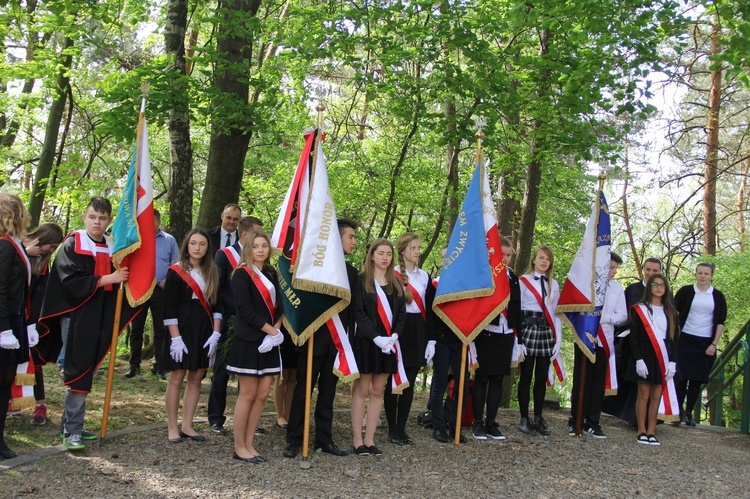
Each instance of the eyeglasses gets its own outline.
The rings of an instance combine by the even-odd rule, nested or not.
[[[666,288],[666,284],[664,283],[659,283],[653,282],[649,285],[653,288],[658,289],[662,289]]]

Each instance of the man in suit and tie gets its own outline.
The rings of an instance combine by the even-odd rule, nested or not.
[[[237,229],[239,223],[242,216],[241,208],[236,203],[230,203],[225,206],[221,215],[221,225],[207,230],[213,254],[226,247],[230,247],[236,243],[240,235]]]

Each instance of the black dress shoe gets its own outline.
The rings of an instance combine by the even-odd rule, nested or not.
[[[415,442],[404,432],[400,434],[400,437],[402,441],[405,445],[415,445]]]
[[[223,426],[222,424],[215,423],[210,425],[210,431],[215,434],[224,436],[226,435],[226,431]]]
[[[551,431],[548,427],[545,420],[542,416],[535,416],[534,423],[535,430],[541,435],[546,436],[551,435]]]
[[[168,438],[168,442],[172,444],[176,444],[184,442],[182,437],[178,437],[176,438]]]
[[[124,375],[125,378],[132,378],[141,373],[141,371],[140,367],[131,365]]]
[[[298,455],[300,447],[298,445],[292,444],[288,444],[282,453],[283,457],[290,458],[294,458]]]
[[[389,435],[388,437],[388,441],[393,444],[400,446],[402,446],[406,445],[406,443],[402,438],[397,436]]]
[[[326,453],[336,456],[347,456],[348,452],[342,449],[338,448],[335,443],[328,443],[330,444],[319,445],[315,444],[315,451],[319,450]]]
[[[266,460],[260,456],[255,456],[248,458],[244,458],[240,456],[235,452],[233,452],[233,459],[236,459],[245,462],[255,464],[260,464],[266,462]]]
[[[440,429],[434,429],[433,432],[433,438],[436,440],[441,443],[447,443],[451,442],[447,432],[448,431],[444,428]]]
[[[179,433],[180,437],[185,438],[187,438],[194,441],[200,442],[205,441],[205,437],[201,435],[188,435],[181,431],[180,429]]]
[[[13,451],[9,449],[5,448],[7,449],[0,450],[0,457],[2,457],[2,459],[12,459],[18,456],[17,455],[14,451]]]

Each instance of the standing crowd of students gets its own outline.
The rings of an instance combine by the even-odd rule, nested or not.
[[[285,458],[296,457],[302,444],[308,362],[307,343],[297,348],[282,326],[283,311],[277,272],[271,264],[271,241],[257,218],[242,216],[238,205],[226,205],[220,226],[209,230],[191,229],[178,250],[172,237],[158,229],[166,244],[157,245],[158,307],[151,306],[155,332],[162,331],[155,354],[154,375],[169,375],[165,398],[169,443],[206,440],[193,426],[202,380],[213,367],[208,413],[210,432],[224,436],[227,381],[230,372],[238,378],[239,391],[233,414],[234,459],[255,464],[267,461],[254,442],[263,408],[274,384],[278,426],[286,430]],[[115,308],[115,286],[129,278],[128,268],[113,268],[107,230],[111,220],[111,205],[105,198],[93,197],[83,216],[84,228],[65,237],[55,224],[45,224],[27,234],[29,215],[18,196],[0,193],[0,458],[16,457],[3,438],[11,391],[19,366],[32,359],[36,375],[34,425],[47,422],[42,365],[57,361],[64,343],[63,382],[66,388],[61,430],[65,446],[74,451],[98,436],[84,429],[86,401],[96,369],[108,352]],[[431,309],[439,279],[420,269],[421,239],[414,233],[401,234],[395,245],[383,238],[369,244],[360,272],[347,262],[352,303],[339,314],[350,340],[360,374],[353,386],[351,403],[352,451],[341,449],[332,438],[333,406],[338,378],[332,371],[337,350],[325,326],[314,333],[310,386],[319,388],[314,415],[314,448],[333,455],[383,455],[374,437],[384,407],[390,444],[415,445],[406,429],[419,370],[433,363],[429,405],[433,419],[433,438],[449,443],[453,429],[444,415],[443,402],[450,372],[457,378],[466,347]],[[645,279],[624,289],[613,279],[622,260],[612,252],[608,286],[600,323],[604,333],[593,364],[576,349],[569,435],[579,415],[585,432],[595,438],[606,438],[599,421],[603,409],[636,424],[638,444],[660,445],[654,431],[661,397],[678,399],[683,423],[695,426],[691,415],[714,359],[727,314],[725,297],[711,285],[713,266],[702,262],[696,269],[696,285],[680,288],[674,299],[660,260],[649,257],[644,264]],[[473,414],[472,435],[477,440],[505,440],[497,420],[504,380],[518,364],[519,431],[531,436],[552,434],[543,414],[548,370],[562,348],[562,328],[555,312],[561,289],[553,274],[555,256],[549,247],[539,246],[524,273],[518,276],[507,266],[511,292],[507,305],[477,336],[474,343],[478,365],[471,392]],[[140,355],[145,311],[123,304],[121,328],[136,318],[135,351],[126,378],[140,374]],[[344,253],[350,255],[357,245],[355,220],[337,220]],[[630,330],[618,349],[624,357],[615,363],[615,332]],[[514,254],[510,240],[501,238],[503,258],[508,266]],[[605,392],[619,385],[618,399],[605,400]],[[579,404],[578,385],[585,384],[585,399]],[[181,423],[178,416],[185,379]],[[580,375],[585,362],[589,363],[585,378]],[[51,267],[50,256],[61,245]]]

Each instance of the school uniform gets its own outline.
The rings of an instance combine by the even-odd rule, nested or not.
[[[199,269],[184,270],[178,263],[170,267],[167,273],[165,285],[164,324],[167,328],[172,325],[176,325],[187,350],[180,363],[173,360],[170,354],[171,341],[165,342],[164,353],[165,371],[185,370],[192,371],[210,368],[210,360],[208,354],[208,347],[203,347],[213,332],[213,320],[222,318],[220,303],[210,304],[205,296],[205,283]]]
[[[354,313],[356,324],[354,339],[352,346],[358,367],[361,374],[392,374],[397,372],[397,358],[393,353],[385,354],[374,344],[373,339],[378,336],[388,336],[386,329],[381,320],[378,313],[378,300],[377,293],[366,292],[364,287],[363,276],[359,278],[354,295]],[[400,335],[404,328],[406,319],[405,302],[402,291],[401,296],[395,292],[389,294],[385,292],[385,286],[381,286],[383,293],[392,313],[391,331]]]
[[[639,304],[632,308],[630,314],[631,326],[629,338],[630,355],[625,372],[625,378],[632,382],[645,381],[652,384],[662,384],[664,373],[651,340],[646,330],[647,325],[641,317],[636,309],[640,307],[641,313],[650,315],[653,331],[657,337],[664,341],[667,356],[664,360],[664,366],[676,361],[677,346],[676,341],[670,338],[668,333],[670,320],[666,315],[662,306]],[[638,359],[645,361],[648,372],[646,378],[638,377],[635,367]],[[678,328],[676,324],[675,339],[678,335]]]
[[[261,329],[266,324],[274,325],[281,317],[282,311],[277,274],[271,269],[259,270],[252,265],[242,265],[237,268],[232,276],[231,283],[235,301],[236,311],[234,337],[227,364],[227,371],[241,375],[261,377],[280,373],[282,368],[279,348],[275,347],[264,353],[259,352],[258,348],[268,334]]]
[[[0,239],[0,331],[11,331],[20,345],[19,349],[8,349],[0,348],[0,366],[14,366],[27,362],[29,358],[29,350],[26,323],[31,310],[29,305],[30,293],[31,266],[20,239],[6,236]]]

